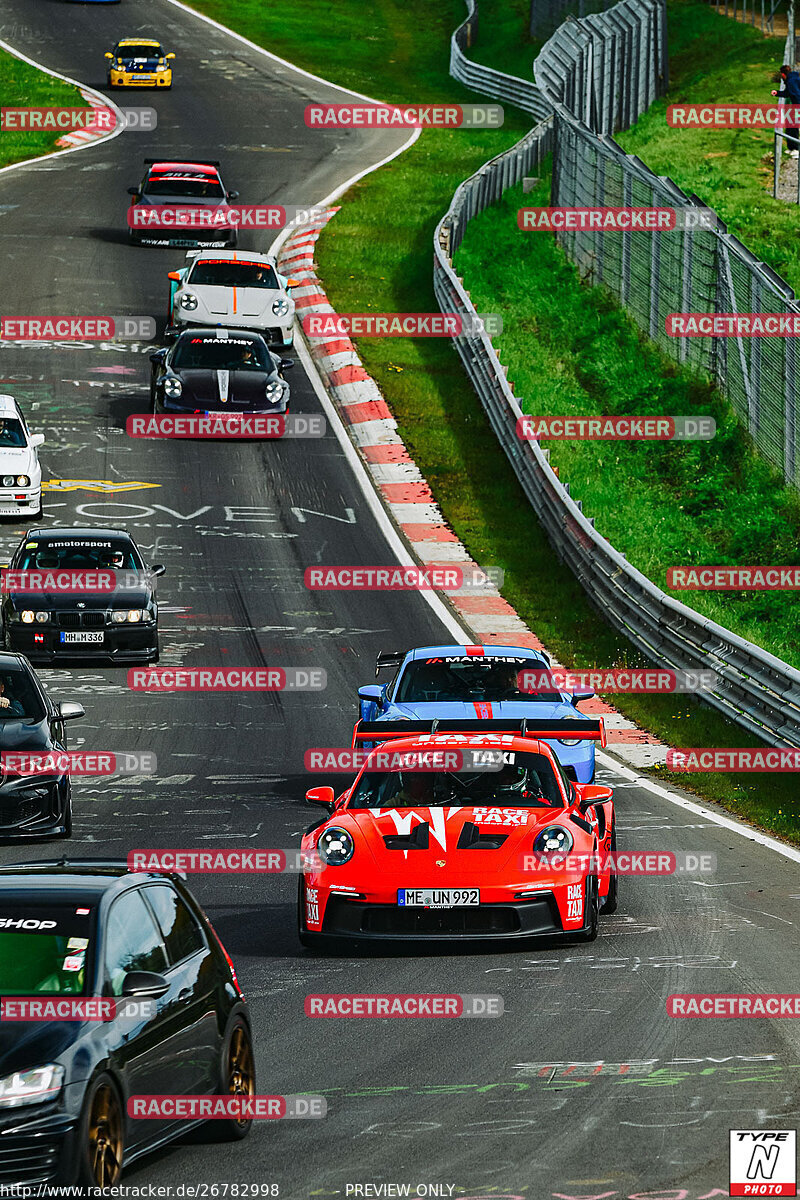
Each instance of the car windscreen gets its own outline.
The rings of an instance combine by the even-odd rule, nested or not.
[[[0,723],[9,720],[24,720],[34,722],[42,721],[45,716],[45,705],[28,672],[21,668],[0,669]]]
[[[170,365],[177,371],[192,369],[218,370],[273,371],[273,364],[265,344],[254,339],[242,338],[221,339],[189,336],[181,339],[176,349]]]
[[[164,52],[161,46],[125,44],[127,45],[117,47],[117,56],[124,59],[141,59],[160,58],[164,56]]]
[[[204,176],[177,173],[171,174],[167,173],[149,177],[143,190],[147,196],[170,196],[209,199],[225,199],[225,192],[218,180]]]
[[[278,290],[280,286],[275,270],[268,264],[233,262],[221,260],[206,260],[196,263],[187,281],[196,286],[203,285]]]
[[[0,896],[0,995],[71,994],[84,996],[89,981],[87,967],[93,944],[93,908],[74,905],[54,907],[31,904],[27,902],[15,903],[5,902]]]
[[[14,564],[15,568],[21,570],[122,570],[143,571],[143,563],[130,541],[121,538],[97,539],[35,539],[26,542]]]
[[[502,750],[503,766],[498,770],[456,772],[446,771],[364,771],[356,783],[347,805],[348,809],[382,809],[414,807],[469,806],[474,805],[497,807],[564,807],[564,801],[552,766],[545,755]]]
[[[528,658],[471,657],[457,658],[431,657],[411,661],[403,672],[394,701],[398,703],[445,702],[491,702],[532,700],[556,703],[562,702],[562,696],[553,690],[530,692],[527,677],[546,671],[542,664]]]
[[[21,422],[16,418],[5,418],[0,420],[0,448],[26,448],[27,442]]]

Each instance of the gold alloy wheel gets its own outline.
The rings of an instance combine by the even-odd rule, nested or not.
[[[92,1098],[88,1124],[88,1141],[89,1161],[93,1179],[100,1188],[117,1184],[121,1175],[123,1149],[122,1114],[117,1094],[109,1083],[101,1083]]]
[[[230,1040],[227,1059],[226,1079],[229,1093],[233,1095],[252,1096],[255,1090],[254,1067],[252,1048],[247,1030],[243,1025],[237,1025],[234,1029]],[[245,1125],[249,1123],[249,1119],[237,1120],[238,1125]]]

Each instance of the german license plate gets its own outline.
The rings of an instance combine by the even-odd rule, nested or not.
[[[60,637],[61,644],[82,643],[89,643],[98,644],[102,643],[104,639],[104,635],[103,631],[72,631],[68,632],[61,632]]]
[[[426,888],[422,889],[398,889],[398,906],[433,908],[448,908],[466,906],[478,906],[480,902],[480,893],[478,888],[460,889],[449,889]]]

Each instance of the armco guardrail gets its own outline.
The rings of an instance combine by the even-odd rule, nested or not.
[[[800,746],[800,671],[666,595],[635,568],[601,536],[551,468],[548,455],[539,444],[518,438],[516,424],[523,414],[488,335],[484,334],[456,339],[455,346],[499,440],[558,558],[570,567],[599,611],[651,660],[661,666],[682,670],[714,670],[719,680],[716,691],[701,693],[704,699],[743,728],[773,745]],[[472,314],[476,311],[452,266],[452,256],[460,244],[467,224],[538,164],[553,144],[553,119],[543,121],[510,150],[492,160],[460,185],[434,236],[434,290],[442,311]],[[630,10],[629,0],[620,5]]]
[[[610,135],[630,125],[663,90],[667,78],[664,0],[624,0],[604,14],[566,22],[547,43],[533,65],[536,82],[554,109],[554,166],[551,205],[567,207],[631,206],[706,209],[717,226],[608,236],[594,231],[571,231],[557,234],[559,244],[579,267],[583,278],[611,290],[642,330],[669,357],[711,375],[763,456],[795,487],[800,487],[799,363],[795,338],[739,336],[681,337],[666,333],[670,313],[800,314],[792,288],[736,238],[696,196],[687,196],[671,179],[658,177],[640,160],[623,152]]]
[[[472,62],[463,52],[477,39],[478,13],[476,0],[466,0],[469,15],[451,36],[450,75],[475,91],[509,103],[541,120],[550,114],[550,106],[533,83]]]

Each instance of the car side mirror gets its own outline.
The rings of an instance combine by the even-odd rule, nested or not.
[[[306,793],[306,803],[318,804],[326,807],[329,811],[333,810],[335,800],[334,789],[329,786],[321,786],[310,789]]]
[[[232,201],[238,199],[240,194],[238,190],[232,190],[227,192],[227,199]]]
[[[585,690],[581,691],[577,691],[572,694],[572,703],[576,704],[582,701],[590,699],[595,696],[595,692],[591,690]]]
[[[154,999],[163,996],[169,988],[169,982],[159,973],[147,971],[132,971],[125,974],[122,986],[122,997],[150,998]]]
[[[281,371],[292,368],[295,364],[295,360],[292,358],[280,358],[279,368]]]
[[[287,288],[301,285],[299,284],[302,282],[294,278],[288,278],[286,282],[286,286]]]
[[[358,696],[360,700],[369,701],[374,701],[379,702],[383,696],[383,687],[379,685],[366,685],[358,689]]]
[[[32,435],[30,439],[30,443],[31,447],[36,448],[42,445],[45,441],[45,435],[38,433]]]
[[[597,803],[611,799],[613,796],[613,790],[609,787],[598,785],[584,784],[586,785],[578,785],[580,799],[579,800],[579,808],[582,813],[586,811]]]
[[[113,60],[114,56],[112,52],[106,52],[104,56],[106,60]]]
[[[132,196],[139,196],[139,191],[138,187],[129,187],[127,190],[128,194]]]
[[[60,718],[64,721],[81,718],[85,716],[85,709],[80,703],[72,701],[61,701],[55,705],[56,710]]]
[[[182,280],[182,274],[178,271],[172,271],[168,273],[167,278],[180,283]]]
[[[165,574],[166,570],[166,566],[163,564],[154,564],[149,568],[151,576],[157,577]]]
[[[173,52],[171,52],[166,54],[166,56],[165,56],[167,60],[173,60],[176,58],[176,54]]]
[[[166,348],[163,348],[151,354],[150,354],[149,358],[152,363],[156,364],[162,362],[167,352]]]

